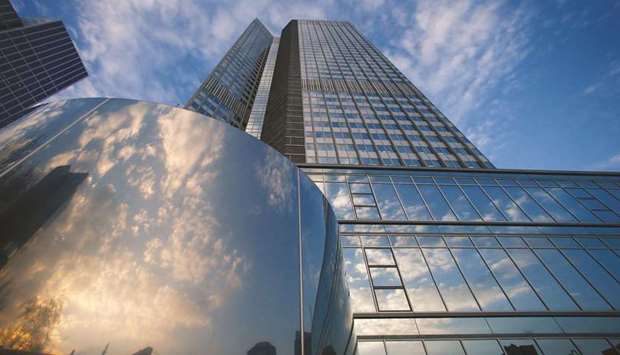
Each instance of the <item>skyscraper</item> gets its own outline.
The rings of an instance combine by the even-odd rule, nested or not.
[[[88,75],[76,49],[66,29],[61,21],[51,21],[43,19],[21,19],[16,13],[9,0],[0,0],[0,78],[0,128],[20,117],[34,104],[54,94]]]
[[[620,176],[616,173],[495,169],[486,157],[373,45],[348,22],[293,20],[282,30],[262,127],[259,137],[301,167],[328,198],[337,215],[360,354],[386,355],[405,354],[607,354],[620,345]]]

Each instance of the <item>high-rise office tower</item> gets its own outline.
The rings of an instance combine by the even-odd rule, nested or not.
[[[76,49],[66,29],[61,21],[48,21],[44,19],[22,19],[18,16],[9,0],[0,0],[0,127],[4,126],[20,117],[34,104],[56,93],[88,75]]]
[[[356,348],[359,355],[620,354],[620,173],[496,169],[385,57],[348,22],[291,20],[277,40],[255,19],[188,105],[249,132],[263,143],[234,128],[192,112],[156,104],[114,99],[84,99],[42,105],[20,123],[0,130],[0,214],[7,220],[18,214],[35,223],[27,228],[13,222],[14,232],[0,234],[2,306],[0,310],[0,344],[33,344],[32,339],[48,342],[36,348],[67,353],[109,348],[124,354],[148,347],[164,353],[208,353],[349,354]],[[47,213],[39,213],[32,191],[56,170],[83,178]],[[246,88],[247,101],[233,101],[232,88]]]

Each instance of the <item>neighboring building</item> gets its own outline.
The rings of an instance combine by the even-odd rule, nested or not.
[[[66,29],[61,21],[48,21],[41,19],[20,19],[9,0],[0,0],[0,128],[17,119],[30,109],[32,105],[58,92],[88,75],[76,49]]]
[[[185,108],[227,122],[236,127],[245,128],[248,121],[261,76],[269,50],[272,46],[274,38],[271,34],[259,20],[255,19],[242,34],[198,89],[186,103]]]

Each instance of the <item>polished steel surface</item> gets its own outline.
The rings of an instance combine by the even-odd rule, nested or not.
[[[319,190],[296,167],[276,151],[239,130],[196,113],[164,105],[117,99],[83,99],[58,102],[41,106],[25,118],[0,132],[0,347],[43,353],[108,354],[295,354],[301,354],[303,337],[305,353],[344,353],[350,338],[351,314],[342,271],[335,216]],[[300,287],[303,291],[304,330],[301,337]]]

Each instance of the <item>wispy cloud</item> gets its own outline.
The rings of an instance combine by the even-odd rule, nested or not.
[[[620,153],[611,156],[605,160],[597,163],[592,166],[593,169],[600,170],[609,170],[620,171]]]

